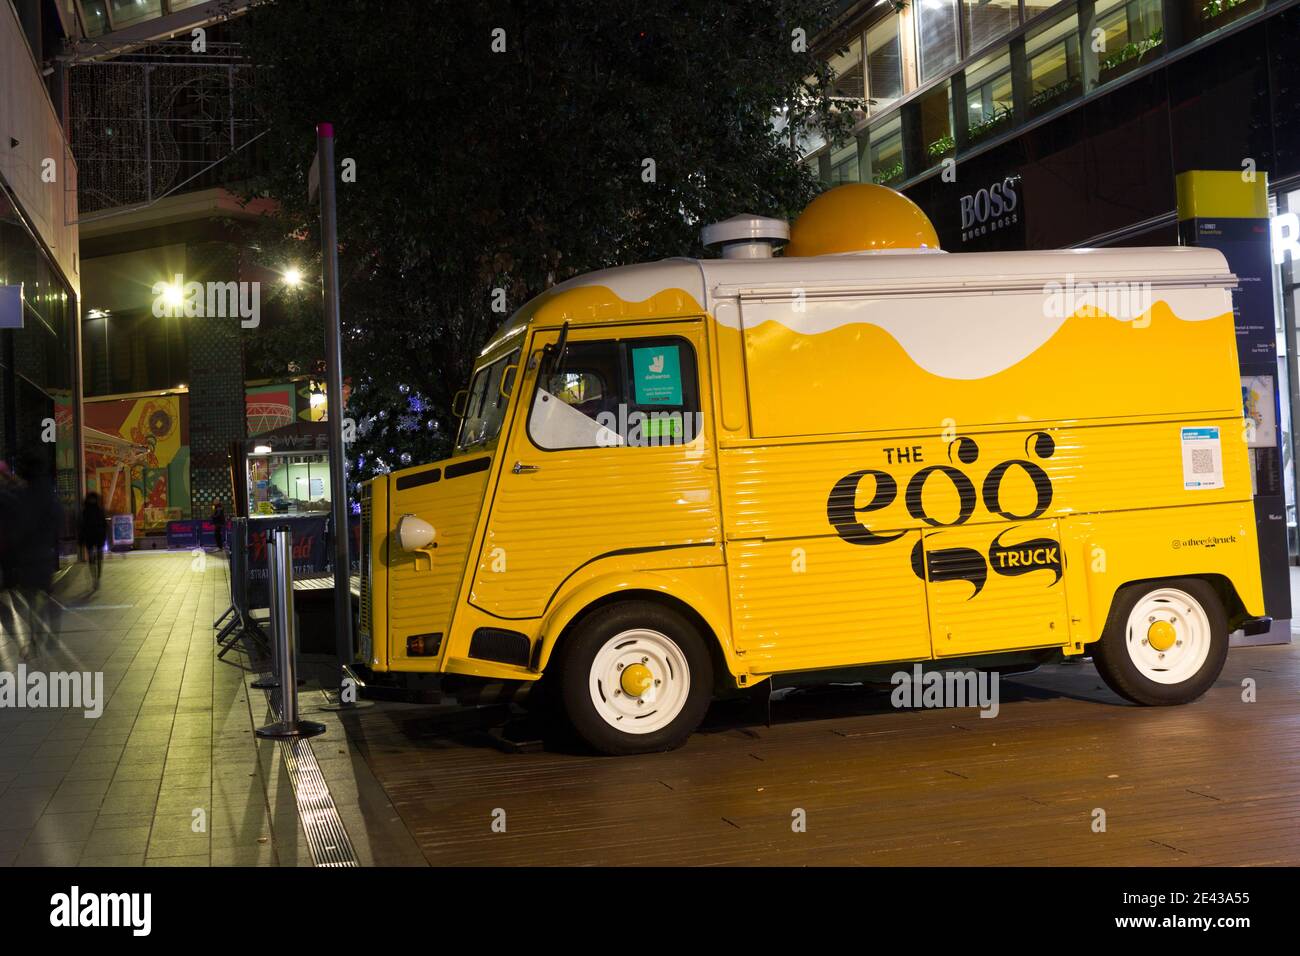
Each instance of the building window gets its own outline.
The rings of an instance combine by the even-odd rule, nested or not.
[[[1047,112],[1080,95],[1082,91],[1080,53],[1077,13],[1072,13],[1027,34],[1026,45],[1030,84],[1029,115],[1034,116]]]
[[[917,170],[930,168],[939,164],[955,152],[949,82],[945,81],[923,95],[915,104],[915,114],[919,128],[922,152],[916,165]]]
[[[81,7],[86,35],[90,37],[100,36],[109,29],[106,7],[106,0],[82,0]]]
[[[1013,116],[1013,85],[1010,52],[1005,49],[973,64],[966,69],[967,141],[974,144],[1009,126]]]
[[[1180,4],[1185,34],[1188,40],[1200,38],[1264,8],[1265,0],[1181,0]]]
[[[1098,85],[1107,82],[1128,72],[1159,54],[1163,39],[1161,0],[1099,0],[1095,7],[1096,27],[1104,34],[1104,47],[1098,53]]]
[[[831,57],[829,63],[833,75],[832,92],[833,97],[861,99],[865,96],[861,37],[850,42],[844,52]]]
[[[266,455],[248,455],[248,498],[251,511],[261,514],[329,512],[331,495],[328,455],[319,453],[273,453]]]
[[[110,0],[114,29],[120,29],[145,19],[161,16],[161,0]]]
[[[189,364],[187,319],[169,317],[157,318],[145,309],[88,316],[83,328],[83,369],[85,394],[89,397],[173,388],[186,380]]]
[[[872,182],[882,185],[891,185],[904,179],[903,147],[901,117],[896,116],[872,129],[868,149],[870,160]]]
[[[1019,0],[962,0],[963,15],[966,33],[967,53],[975,53],[1012,31],[1020,22]]]
[[[924,83],[938,76],[955,65],[958,60],[958,15],[957,0],[917,0],[912,7],[915,20],[920,81]]]
[[[1028,22],[1037,16],[1058,5],[1062,0],[1024,0],[1023,5],[1024,17],[1024,21]]]
[[[783,137],[788,137],[797,147],[802,155],[807,156],[826,145],[826,139],[815,123],[794,127],[790,125],[788,110],[783,110],[781,114],[773,119],[775,128]],[[815,89],[819,86],[816,75],[804,78],[803,87],[808,90]],[[816,170],[816,162],[814,158],[813,165]]]
[[[831,154],[831,164],[830,181],[832,185],[839,185],[845,183],[855,183],[859,181],[858,147],[855,141]]]
[[[902,96],[904,89],[900,28],[901,16],[896,13],[892,13],[868,29],[866,35],[867,94],[871,99],[870,110],[874,113],[886,109]]]

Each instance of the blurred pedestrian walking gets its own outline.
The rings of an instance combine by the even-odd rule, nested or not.
[[[0,461],[0,634],[17,633],[21,611],[12,607],[10,590],[16,587],[14,566],[16,560],[17,538],[19,528],[18,509],[18,497],[23,485],[6,462]]]
[[[224,511],[223,502],[217,499],[214,503],[213,510],[210,519],[213,525],[216,550],[219,552],[224,549],[224,540],[226,521],[226,515]]]
[[[37,451],[30,451],[20,460],[19,475],[22,480],[9,500],[10,520],[5,522],[9,564],[6,585],[16,595],[21,613],[26,619],[33,647],[43,634],[53,636],[58,630],[59,606],[52,596],[54,575],[58,568],[58,542],[62,519],[62,509],[46,457]]]
[[[108,534],[108,523],[97,493],[92,491],[87,494],[82,511],[79,533],[79,542],[86,550],[86,556],[93,583],[93,589],[98,590],[102,573],[103,554]]]

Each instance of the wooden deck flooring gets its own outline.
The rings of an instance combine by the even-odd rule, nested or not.
[[[1123,704],[1102,685],[1091,664],[1060,665],[1003,681],[1001,711],[995,719],[980,719],[976,710],[894,711],[886,693],[844,687],[797,693],[774,703],[772,727],[750,706],[716,704],[704,728],[674,753],[615,759],[562,750],[526,754],[505,754],[473,735],[455,734],[437,709],[383,703],[349,717],[349,732],[431,865],[644,864],[671,865],[1268,865],[1300,863],[1300,645],[1233,649],[1221,679],[1202,700],[1184,707],[1140,708]],[[792,812],[806,811],[807,832],[791,832]],[[1242,702],[1243,679],[1257,684],[1257,703]],[[492,832],[493,812],[505,810],[506,833]],[[1106,833],[1092,832],[1093,812],[1106,812]]]

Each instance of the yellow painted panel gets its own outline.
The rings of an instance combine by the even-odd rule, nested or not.
[[[727,547],[733,598],[734,641],[742,664],[755,674],[929,657],[929,642],[923,582],[910,569],[909,554],[921,535],[914,533],[882,546],[851,546],[836,538],[822,538],[735,542]]]
[[[360,635],[363,649],[369,648],[368,664],[377,670],[389,670],[387,595],[388,581],[385,556],[387,543],[388,507],[388,476],[381,475],[364,483],[362,507],[362,533],[365,537],[361,562]]]
[[[1249,501],[1251,494],[1249,467],[1240,418],[1210,418],[1144,424],[1024,427],[1003,431],[936,433],[906,439],[784,443],[724,448],[719,457],[727,538],[802,537],[837,533],[830,514],[834,503],[841,505],[842,528],[853,522],[876,534],[929,526],[925,518],[949,525],[963,515],[963,495],[969,512],[964,523],[1008,520],[991,507],[1020,518],[1061,516],[1076,513]],[[1186,425],[1212,425],[1220,428],[1224,488],[1184,490],[1181,428]]]
[[[715,471],[705,468],[702,457],[690,457],[680,448],[591,448],[565,452],[512,449],[494,501],[486,539],[477,562],[470,599],[475,606],[506,619],[539,617],[562,584],[582,566],[612,552],[671,548],[720,541]],[[688,549],[679,554],[664,552],[660,568],[690,562],[693,553]],[[539,467],[537,473],[513,474],[509,466],[516,458]]]
[[[922,367],[889,331],[870,320],[891,321],[914,314],[914,326],[930,338],[950,335],[951,323],[966,310],[1000,308],[1024,318],[1023,337],[1029,337],[1043,308],[1042,295],[981,295],[938,300],[882,299],[826,304],[808,302],[805,314],[835,308],[834,319],[845,323],[815,334],[803,334],[778,321],[766,320],[754,327],[745,318],[744,347],[754,437],[839,435],[886,430],[939,430],[949,421],[961,427],[1197,412],[1227,412],[1241,405],[1232,312],[1190,322],[1176,316],[1162,299],[1132,322],[1090,312],[1075,314],[1021,360],[1004,369],[977,377],[957,378],[935,374]],[[1229,297],[1220,290],[1204,290],[1198,303],[1202,308],[1225,308]],[[742,334],[733,329],[720,328],[720,338]],[[931,316],[940,301],[949,312]]]
[[[395,661],[406,657],[406,638],[411,635],[439,632],[445,636],[440,652],[446,653],[446,642],[486,486],[491,472],[491,468],[447,479],[447,466],[488,458],[482,452],[438,462],[442,475],[438,481],[398,491],[397,480],[409,471],[390,475],[390,504],[384,556],[387,575],[390,654]],[[395,531],[401,516],[410,512],[434,525],[436,547],[431,565],[424,557],[404,552],[396,543]]]
[[[712,560],[713,549],[702,546],[721,541],[716,463],[707,413],[703,433],[688,445],[649,447],[598,447],[548,451],[535,446],[527,434],[527,414],[515,415],[506,458],[494,498],[485,538],[474,572],[470,603],[505,620],[539,618],[567,581],[581,569],[597,561],[617,561],[621,553],[659,553],[656,567],[679,567]],[[653,324],[640,334],[684,336],[694,345],[699,370],[710,368],[701,322]],[[570,342],[630,337],[629,329],[584,328],[571,333]],[[537,372],[529,371],[519,393],[531,401]],[[712,397],[706,377],[700,381],[700,403],[707,411]],[[511,468],[516,460],[537,470],[516,474]],[[547,333],[533,344],[534,353],[555,334]]]
[[[934,657],[948,657],[1024,648],[1059,646],[1069,641],[1068,615],[1057,521],[1035,521],[1011,524],[977,525],[927,532],[924,536],[928,599]]]
[[[1151,578],[1200,575],[1223,575],[1232,583],[1250,615],[1264,614],[1253,503],[1247,501],[1202,507],[1155,509],[1122,513],[1082,515],[1066,519],[1070,537],[1079,539],[1087,559],[1088,596],[1095,637],[1100,636],[1115,591],[1126,582]]]
[[[718,380],[717,385],[723,430],[730,433],[741,432],[747,423],[748,411],[744,367],[744,360],[740,336],[730,330],[711,323],[715,331],[719,329],[717,355]],[[726,302],[718,304],[718,322],[739,323],[738,309],[734,303]]]
[[[1219,219],[1224,218],[1265,219],[1269,218],[1267,172],[1257,172],[1253,183],[1243,180],[1241,170],[1192,170],[1176,175],[1177,208],[1179,221],[1197,218]]]

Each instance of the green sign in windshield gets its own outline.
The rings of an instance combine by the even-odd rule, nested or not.
[[[635,402],[640,405],[667,405],[678,406],[682,404],[682,388],[679,357],[679,345],[664,345],[655,347],[637,348],[632,349]]]

